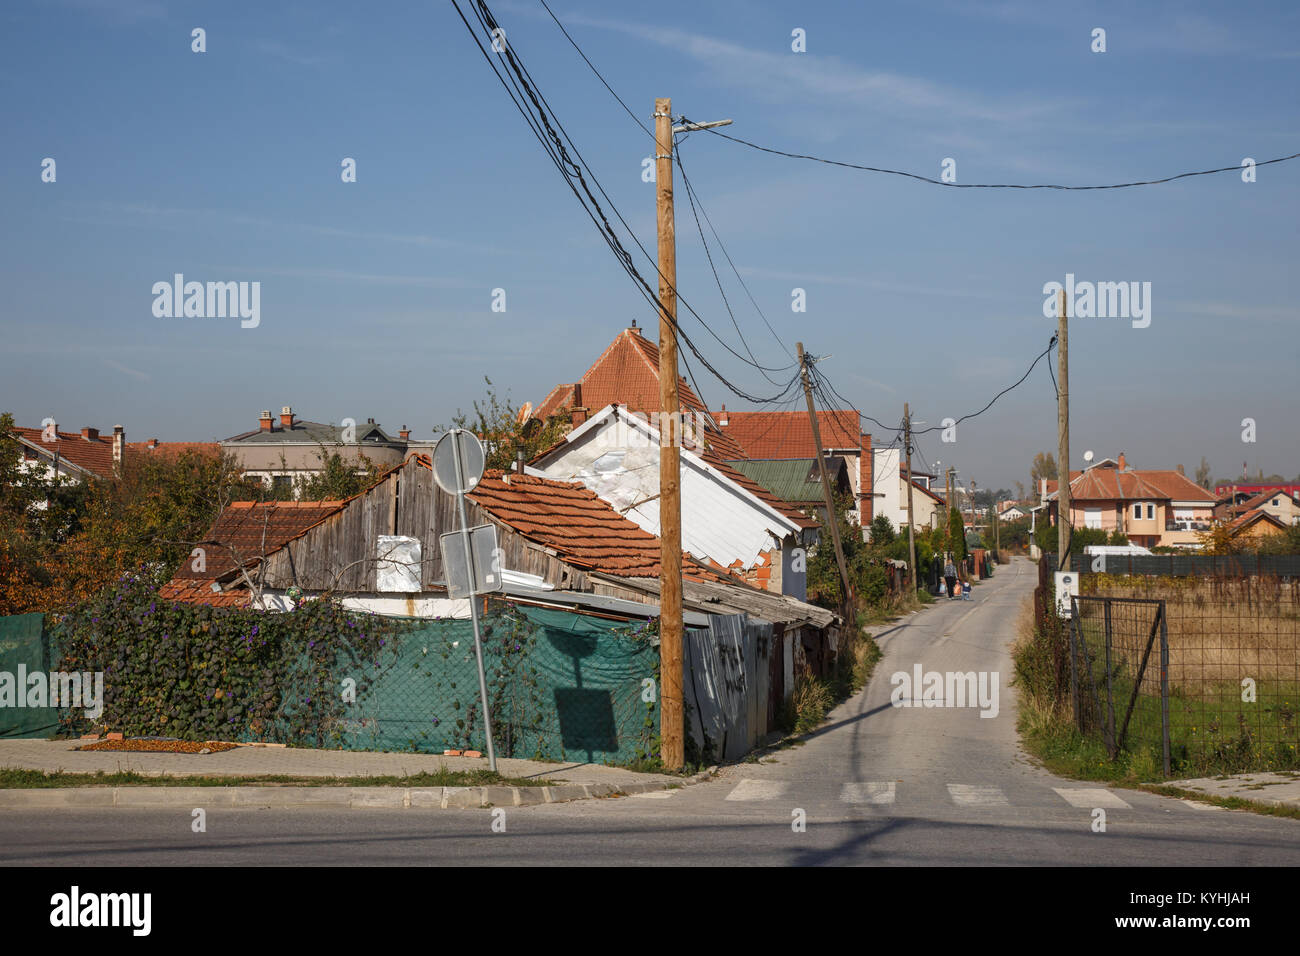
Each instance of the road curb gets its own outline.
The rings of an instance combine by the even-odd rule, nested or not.
[[[619,784],[565,784],[537,787],[488,786],[431,788],[310,786],[151,787],[145,786],[0,789],[0,811],[30,809],[165,809],[188,808],[277,809],[301,808],[392,809],[454,809],[526,806],[618,797],[679,787],[709,780],[713,771],[705,771],[690,777],[669,781]]]

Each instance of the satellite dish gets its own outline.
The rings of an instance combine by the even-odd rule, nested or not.
[[[1085,462],[1091,463],[1094,458],[1094,453],[1090,450],[1086,450],[1083,456]]]

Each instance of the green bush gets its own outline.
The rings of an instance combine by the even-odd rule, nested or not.
[[[160,601],[152,584],[129,574],[95,598],[56,618],[55,642],[62,655],[56,670],[104,672],[104,708],[97,725],[134,736],[157,735],[191,740],[254,739],[322,747],[341,739],[339,724],[345,713],[342,678],[353,677],[358,698],[368,684],[364,677],[389,651],[398,622],[347,610],[328,600],[310,601],[285,614]],[[78,710],[64,718],[65,730],[76,733],[89,729],[90,723]]]

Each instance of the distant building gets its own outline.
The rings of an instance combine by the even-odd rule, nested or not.
[[[54,474],[79,479],[88,477],[110,478],[119,473],[125,451],[125,434],[121,425],[114,426],[112,436],[102,435],[97,427],[83,427],[78,434],[60,431],[56,422],[49,421],[46,427],[14,427],[12,434],[20,449],[22,471],[46,481]]]
[[[292,407],[284,406],[277,420],[267,411],[262,411],[258,419],[258,428],[226,439],[219,443],[221,450],[232,454],[247,477],[257,478],[273,489],[291,489],[299,479],[322,473],[324,456],[337,453],[346,461],[355,462],[360,470],[363,455],[382,471],[400,464],[409,450],[426,450],[434,444],[430,441],[411,441],[409,429],[404,425],[397,436],[391,436],[371,418],[363,423],[326,424],[301,420],[295,417]]]
[[[1176,470],[1138,470],[1129,466],[1122,452],[1117,460],[1108,458],[1094,463],[1086,470],[1070,472],[1070,519],[1073,526],[1125,533],[1130,543],[1147,547],[1166,546],[1193,549],[1200,547],[1199,534],[1209,530],[1214,522],[1215,496]],[[1058,499],[1057,482],[1044,479],[1041,488],[1051,523],[1056,524]]]

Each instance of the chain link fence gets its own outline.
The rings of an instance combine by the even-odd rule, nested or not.
[[[1076,722],[1082,732],[1100,737],[1111,751],[1146,749],[1168,775],[1189,776],[1300,768],[1300,580],[1272,575],[1157,577],[1137,575],[1083,574],[1071,624],[1071,687]]]

